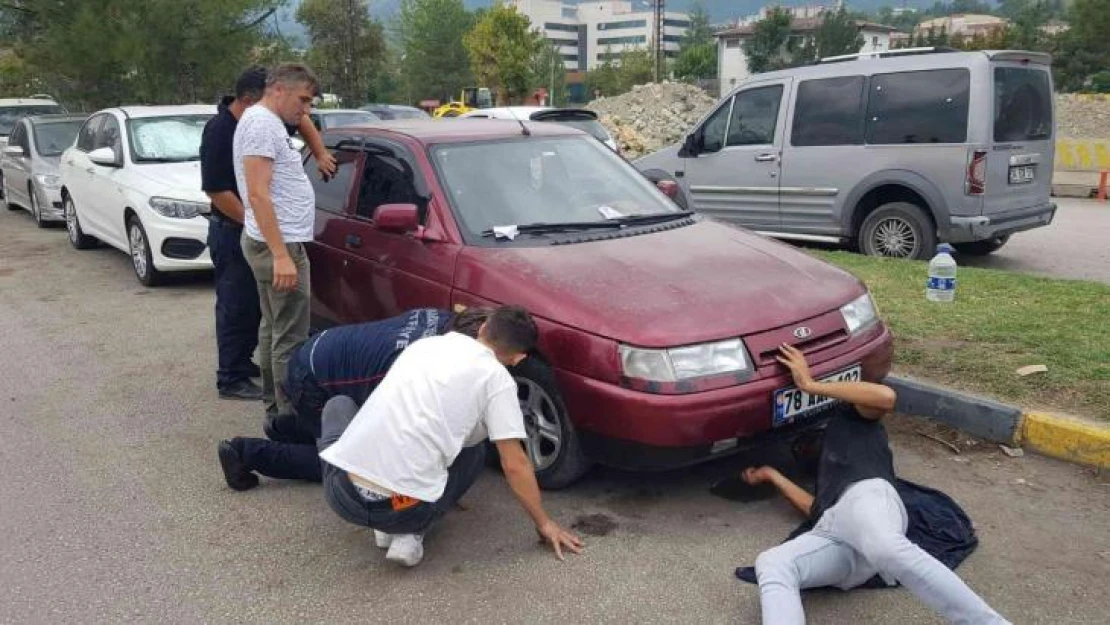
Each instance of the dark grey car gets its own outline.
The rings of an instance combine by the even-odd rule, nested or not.
[[[948,52],[930,50],[871,57],[856,55],[824,61],[814,66],[755,75],[732,91],[694,128],[684,142],[644,157],[634,164],[652,178],[673,178],[682,186],[689,208],[779,238],[850,244],[867,254],[925,259],[933,255],[937,242],[952,242],[964,254],[987,254],[1000,248],[1013,233],[1051,224],[1056,208],[1050,198],[1054,148],[1052,84],[1049,55],[1024,51]]]

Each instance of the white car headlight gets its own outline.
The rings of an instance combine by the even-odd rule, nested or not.
[[[48,174],[35,174],[35,179],[41,186],[46,188],[55,189],[60,187],[60,176]]]
[[[204,203],[160,197],[152,197],[149,201],[150,207],[160,214],[166,217],[182,219],[190,219],[209,212],[209,205]]]
[[[740,338],[712,343],[667,349],[645,349],[622,345],[619,349],[624,375],[630,378],[658,382],[674,382],[708,376],[749,370],[751,366],[744,346]]]
[[[874,324],[878,319],[877,311],[874,303],[869,293],[867,293],[847,304],[840,309],[849,333],[854,334]]]

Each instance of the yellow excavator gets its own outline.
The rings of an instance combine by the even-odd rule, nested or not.
[[[456,117],[472,110],[489,108],[493,106],[492,91],[487,87],[467,87],[462,89],[461,98],[457,101],[452,101],[442,105],[434,110],[433,116],[437,118]]]

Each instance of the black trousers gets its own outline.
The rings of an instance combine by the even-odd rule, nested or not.
[[[249,378],[254,368],[251,360],[258,343],[258,335],[261,318],[257,287],[252,272],[243,255],[240,243],[242,226],[215,213],[210,218],[207,242],[214,268],[216,300],[215,309],[218,356],[217,387],[222,389]]]

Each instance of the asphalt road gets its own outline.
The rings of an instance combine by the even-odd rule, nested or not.
[[[217,400],[214,385],[213,293],[207,279],[193,277],[153,291],[136,283],[125,255],[105,248],[80,253],[70,248],[61,229],[38,231],[24,212],[0,214],[0,465],[0,623],[172,623],[557,622],[757,623],[758,592],[732,578],[733,567],[753,562],[758,552],[782,539],[798,520],[781,500],[739,504],[710,496],[707,486],[751,457],[656,476],[599,470],[571,490],[546,494],[546,506],[565,525],[589,515],[602,515],[615,526],[605,535],[587,535],[587,554],[560,562],[536,543],[532,529],[498,474],[490,470],[463,501],[470,509],[450,514],[427,541],[427,558],[416,570],[400,570],[386,563],[368,531],[345,523],[325,506],[318,486],[268,481],[250,493],[233,493],[222,482],[214,447],[222,437],[260,433],[261,410],[257,405]],[[916,432],[929,424],[895,417],[890,422],[899,472],[905,477],[943,489],[963,504],[980,529],[981,547],[959,570],[968,583],[1015,623],[1105,623],[1105,584],[1110,575],[1110,478],[1036,456],[1008,459],[991,445],[965,446],[959,455]],[[938,623],[908,592],[898,589],[807,594],[806,605],[812,623]],[[760,452],[781,461],[780,449]]]
[[[976,258],[959,257],[960,264],[1064,278],[1099,281],[1110,284],[1110,203],[1091,200],[1068,198],[1053,198],[1059,207],[1054,221],[1050,226],[1015,234],[1005,246],[989,256]]]

